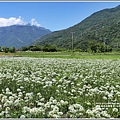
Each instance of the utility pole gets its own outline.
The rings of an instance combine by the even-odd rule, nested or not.
[[[72,53],[73,51],[73,34],[76,32],[71,32],[72,36]]]
[[[106,38],[104,38],[104,53],[106,50]]]
[[[118,45],[119,46],[117,42],[116,48],[118,49]]]

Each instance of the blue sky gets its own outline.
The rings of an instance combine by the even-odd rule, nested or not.
[[[21,22],[21,24],[26,23],[30,23],[34,25],[41,25],[41,26],[51,30],[51,31],[55,31],[68,28],[78,23],[84,19],[89,16],[93,13],[103,9],[116,7],[116,6],[120,5],[120,2],[98,2],[58,2],[49,2],[45,1],[47,2],[0,2],[0,18],[1,25],[5,24],[6,25],[12,21],[12,23],[18,21],[16,22]]]

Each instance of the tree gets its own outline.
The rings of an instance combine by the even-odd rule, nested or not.
[[[0,46],[0,52],[2,52],[2,48]]]
[[[9,48],[6,47],[4,50],[5,53],[8,53],[9,52]]]
[[[92,52],[96,53],[97,52],[111,52],[112,50],[112,48],[111,47],[107,45],[106,47],[106,45],[95,40],[94,40],[90,41],[89,45],[90,43],[90,48]]]
[[[94,53],[98,52],[99,48],[99,43],[95,40],[91,40],[89,43],[91,51]]]
[[[43,51],[46,52],[57,52],[56,46],[52,46],[52,45],[47,44],[43,47]]]
[[[9,48],[8,48],[4,46],[2,46],[1,49],[2,52],[8,53],[9,52]]]
[[[9,52],[14,53],[15,51],[15,47],[10,47],[9,50]]]
[[[32,51],[41,51],[41,47],[39,46],[29,46],[29,50]]]
[[[21,51],[25,51],[29,50],[29,47],[25,46],[21,48]]]

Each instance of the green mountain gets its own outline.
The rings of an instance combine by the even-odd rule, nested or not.
[[[53,32],[44,36],[39,39],[35,40],[33,44],[42,45],[48,44],[52,45],[56,45],[57,47],[68,48],[66,49],[71,49],[71,46],[72,36],[71,32],[75,32],[73,35],[73,47],[79,49],[86,50],[89,46],[90,41],[95,40],[101,43],[103,43],[110,46],[115,47],[116,45],[120,45],[120,5],[116,7],[115,8],[107,9],[102,10],[94,13],[85,19],[81,22],[67,29]]]
[[[34,40],[43,36],[44,35],[49,34],[47,33],[51,33],[51,31],[42,27],[33,26],[29,25],[11,25],[13,26],[1,27],[0,28],[0,46],[12,47],[19,48],[21,47],[30,45],[33,41]]]

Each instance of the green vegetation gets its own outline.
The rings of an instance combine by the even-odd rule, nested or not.
[[[92,58],[90,59],[99,58],[103,59],[105,58],[118,59],[120,55],[120,5],[115,8],[102,10],[93,14],[81,22],[72,27],[69,28],[64,30],[58,31],[53,32],[44,36],[37,40],[30,46],[25,46],[21,48],[15,53],[15,49],[11,48],[3,47],[1,47],[0,52],[5,52],[5,56],[11,52],[13,56],[33,57],[37,57],[38,58],[42,57],[47,58]],[[72,46],[72,36],[71,32],[74,32],[73,37],[73,47],[74,51],[71,52]]]
[[[10,48],[3,46],[1,47],[0,48],[0,52],[5,52],[6,53],[10,52],[11,53],[15,53],[15,47],[10,47]]]
[[[119,76],[120,68],[120,60],[102,59],[86,59],[88,60],[82,59],[78,59],[44,58],[37,58],[19,57],[17,58],[0,58],[0,114],[0,118],[60,118],[120,118],[120,74]]]
[[[44,36],[37,40],[32,44],[37,45],[39,45],[44,46],[45,44],[56,45],[59,49],[59,47],[69,49],[71,50],[72,42],[72,37],[71,32],[75,32],[73,35],[73,45],[74,49],[78,49],[82,51],[88,51],[89,46],[90,47],[89,43],[94,40],[98,44],[102,47],[100,50],[105,52],[106,51],[105,48],[102,48],[105,46],[111,50],[111,48],[116,50],[120,50],[120,6],[117,6],[117,7],[110,9],[108,9],[102,10],[93,14],[81,22],[72,27],[69,28],[64,30],[58,31],[53,32]],[[94,52],[98,51],[99,50],[95,49]]]
[[[45,46],[34,46],[36,45],[32,46],[25,46],[19,49],[19,51],[37,51],[50,52],[57,52],[57,50],[56,46],[46,44]]]
[[[42,58],[64,58],[68,59],[72,58],[81,59],[115,59],[113,60],[118,59],[120,59],[120,53],[117,52],[113,53],[114,52],[110,53],[106,53],[108,52],[102,53],[93,53],[93,54],[85,52],[72,52],[68,51],[56,52],[46,52],[38,51],[40,52],[36,51],[37,52],[33,51],[17,51],[19,52],[12,53],[8,53],[0,52],[0,56],[6,56],[21,57],[27,57]]]
[[[51,31],[42,27],[39,27],[27,25],[11,25],[13,26],[0,27],[0,46],[4,46],[9,47],[14,46],[16,48],[21,48],[22,46],[26,46],[31,44],[32,41],[36,39],[41,37],[42,36],[47,34],[51,32]]]
[[[9,48],[4,46],[0,47],[0,90],[0,118],[120,118],[120,77],[119,73],[120,69],[120,40],[120,16],[119,18],[120,10],[120,6],[112,9],[108,9],[95,13],[80,23],[66,30],[58,31],[43,37],[40,41],[35,42],[35,45],[25,46],[18,50],[13,47]],[[73,46],[75,48],[71,50],[72,46],[71,41],[71,32],[75,31],[74,36],[74,42]]]
[[[112,49],[107,46],[102,45],[104,44],[99,44],[99,43],[93,40],[94,41],[90,41],[89,45],[90,45],[88,49],[88,52],[82,52],[78,49],[74,50],[75,51],[69,50],[68,50],[60,48],[56,48],[56,46],[48,45],[48,44],[44,46],[25,46],[20,49],[16,49],[13,47],[8,48],[4,46],[0,47],[0,56],[5,56],[22,57],[27,57],[44,58],[68,58],[85,59],[115,59],[120,58],[120,53],[119,51],[111,52]]]

